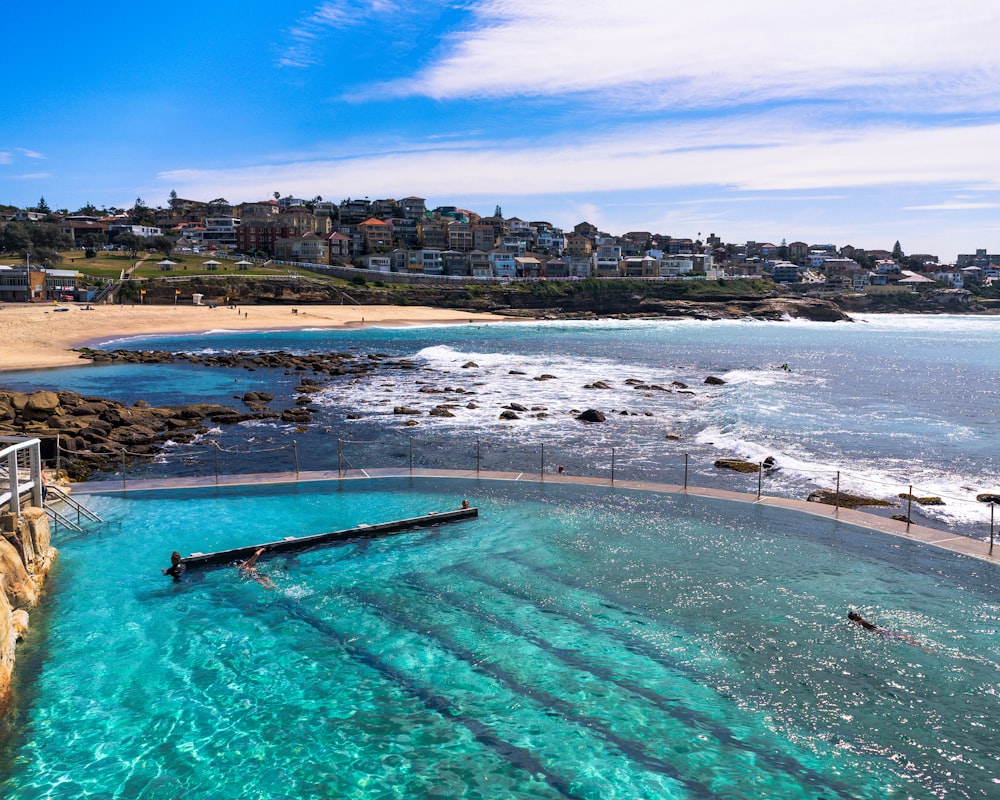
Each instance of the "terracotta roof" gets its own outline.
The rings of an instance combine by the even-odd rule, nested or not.
[[[383,221],[376,218],[369,218],[369,219],[359,224],[359,226],[368,226],[375,225],[384,226],[388,224]]]

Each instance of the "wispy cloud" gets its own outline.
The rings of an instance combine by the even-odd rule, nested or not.
[[[909,211],[961,211],[983,209],[991,209],[1000,208],[1000,203],[990,202],[944,202],[944,203],[921,205],[907,206],[902,210]]]
[[[37,159],[45,159],[45,156],[41,153],[33,150],[22,148],[17,148],[16,151],[26,158]]]
[[[390,86],[398,94],[450,99],[603,94],[614,90],[616,102],[661,107],[701,108],[792,99],[862,99],[874,106],[933,112],[963,108],[996,109],[1000,106],[1000,49],[969,46],[969,31],[1000,31],[1000,7],[977,0],[955,0],[947,4],[925,0],[842,0],[837,3],[803,3],[799,0],[761,0],[740,4],[725,0],[703,0],[693,3],[670,0],[626,0],[610,5],[604,0],[485,0],[475,5],[471,24],[449,36],[440,58],[417,74]]]
[[[912,185],[941,185],[1000,188],[1000,124],[922,129],[888,126],[831,128],[796,126],[780,115],[695,124],[623,127],[612,134],[529,144],[503,141],[479,142],[394,151],[381,147],[355,157],[276,163],[234,170],[173,170],[159,176],[180,191],[252,199],[270,194],[276,180],[303,196],[329,193],[332,186],[347,195],[398,196],[416,191],[426,196],[528,195],[711,186],[750,192],[824,192],[861,187]]]
[[[8,164],[12,162],[12,153],[5,151],[0,151],[0,164]]]
[[[342,30],[369,20],[396,8],[397,0],[324,0],[310,14],[296,22],[287,32],[290,43],[283,47],[277,63],[280,67],[302,68],[314,66],[321,61],[316,54],[318,40],[331,31]]]
[[[47,179],[53,176],[49,173],[28,173],[12,176],[14,179],[19,180],[31,181],[36,180]]]

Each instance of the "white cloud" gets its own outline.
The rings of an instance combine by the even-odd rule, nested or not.
[[[294,24],[287,32],[292,43],[284,47],[278,59],[278,66],[300,68],[313,66],[320,62],[315,52],[317,43],[330,30],[342,30],[387,13],[396,8],[396,0],[324,0],[308,15]]]
[[[1000,208],[1000,203],[988,202],[945,202],[943,203],[911,206],[907,206],[902,210],[909,211],[959,211],[989,209]]]
[[[36,151],[23,148],[17,148],[17,152],[27,158],[36,159],[43,159],[46,157],[41,153]]]
[[[0,164],[8,164],[12,162],[12,156],[10,152],[0,151]]]
[[[162,173],[159,177],[186,196],[200,194],[253,199],[269,195],[279,182],[302,196],[338,191],[344,195],[401,196],[415,191],[427,197],[570,194],[715,185],[745,191],[792,191],[796,192],[896,185],[949,184],[971,188],[1000,187],[1000,124],[926,129],[898,127],[844,128],[808,128],[796,126],[786,118],[774,115],[757,119],[736,119],[700,124],[621,127],[615,134],[527,145],[504,141],[395,151],[373,145],[370,153],[335,159],[316,159],[229,170],[178,170]]]
[[[623,0],[612,5],[602,0],[483,0],[474,9],[472,24],[448,37],[441,59],[391,87],[400,95],[418,94],[440,99],[556,95],[615,91],[615,102],[667,107],[706,108],[726,104],[802,98],[864,98],[874,106],[939,111],[946,108],[999,108],[1000,49],[970,46],[970,30],[978,41],[991,41],[1000,30],[1000,7],[977,0],[954,0],[946,4],[924,0],[841,0],[836,3],[804,3],[799,0],[759,0],[737,4],[727,0]]]
[[[21,180],[27,180],[29,181],[47,179],[53,176],[49,173],[27,173],[13,176],[14,179]]]

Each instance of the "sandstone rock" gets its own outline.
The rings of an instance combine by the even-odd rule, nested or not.
[[[715,376],[709,376],[705,378],[704,383],[708,385],[724,385],[726,382],[722,379]]]
[[[0,539],[0,594],[4,594],[11,608],[32,608],[38,600],[37,584],[29,574],[25,565],[34,561],[33,543],[23,537],[16,539],[17,547],[7,537]]]
[[[810,502],[818,502],[830,505],[838,505],[843,508],[856,508],[865,506],[880,507],[897,507],[897,505],[888,501],[849,494],[842,492],[838,493],[830,490],[818,490],[811,493],[806,500]]]
[[[57,393],[49,391],[38,391],[30,394],[25,403],[22,413],[23,417],[28,420],[45,420],[52,416],[60,407],[60,401]]]
[[[462,369],[478,368],[478,364],[472,361],[469,361],[462,365]]]
[[[533,380],[538,381],[556,380],[558,377],[550,374],[543,374],[535,377]]]
[[[583,422],[592,423],[597,423],[606,421],[605,415],[600,411],[593,409],[587,409],[578,415],[576,419]]]
[[[995,503],[1000,504],[1000,493],[981,493],[976,496],[977,501],[987,503]]]
[[[423,414],[421,410],[405,406],[395,406],[392,413],[399,415],[418,415]]]
[[[714,462],[714,467],[729,469],[742,473],[755,473],[759,471],[758,464],[739,459],[733,459],[727,458],[725,459],[719,459]]]
[[[500,413],[499,418],[506,420],[517,420],[521,419],[519,415],[514,411],[509,409],[505,409]]]
[[[503,407],[518,412],[524,412],[528,410],[527,407],[519,403],[512,402],[507,405]]]
[[[937,506],[946,505],[942,498],[935,496],[925,496],[921,497],[907,493],[899,493],[898,496],[901,499],[911,501],[926,506]]]

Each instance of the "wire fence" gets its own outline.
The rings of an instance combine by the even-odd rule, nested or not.
[[[515,472],[529,476],[566,475],[611,482],[647,482],[687,488],[725,490],[763,497],[809,499],[842,508],[856,508],[910,523],[992,541],[995,523],[995,505],[1000,502],[1000,493],[983,492],[961,496],[936,493],[907,479],[881,480],[847,470],[811,470],[808,477],[792,473],[767,460],[755,463],[733,458],[708,458],[687,453],[669,453],[653,460],[644,449],[605,444],[580,449],[556,442],[516,442],[479,438],[429,438],[413,436],[366,439],[328,437],[313,438],[304,446],[294,439],[265,446],[226,446],[213,439],[167,447],[154,456],[122,449],[115,455],[119,463],[112,474],[121,479],[124,490],[129,480],[163,477],[206,478],[255,473],[335,472],[339,477],[354,471],[382,468],[462,470],[472,472]],[[57,443],[57,471],[61,459],[85,457],[89,454],[65,450]]]

